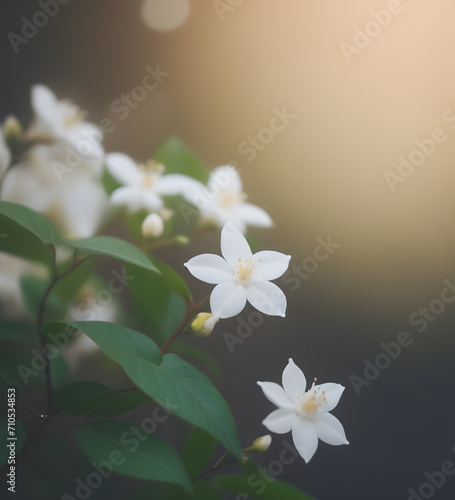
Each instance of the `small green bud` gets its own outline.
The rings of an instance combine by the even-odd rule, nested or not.
[[[241,451],[248,453],[263,453],[268,450],[272,441],[271,435],[267,434],[258,438],[253,441],[252,445],[248,446]]]
[[[182,235],[178,235],[174,237],[174,243],[180,246],[186,246],[190,241],[190,239],[186,236]]]
[[[5,139],[8,144],[13,144],[19,141],[22,136],[23,132],[23,128],[21,124],[17,118],[13,115],[9,115],[5,120],[3,124],[3,132]]]

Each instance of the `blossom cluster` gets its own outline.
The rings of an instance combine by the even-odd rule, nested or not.
[[[125,154],[118,152],[106,154],[102,145],[103,134],[97,126],[85,120],[85,113],[69,101],[59,100],[51,90],[42,84],[32,87],[31,102],[34,116],[31,124],[25,131],[15,118],[9,117],[0,129],[0,200],[22,204],[49,217],[66,238],[86,238],[94,235],[113,214],[123,211],[126,215],[141,214],[143,236],[146,241],[163,236],[166,221],[175,214],[167,202],[168,198],[177,196],[198,209],[200,226],[214,226],[221,230],[220,238],[221,256],[207,253],[193,257],[184,265],[195,278],[214,286],[210,296],[211,313],[200,313],[192,322],[193,331],[198,335],[208,335],[219,321],[238,315],[248,303],[262,313],[272,316],[286,317],[287,298],[280,288],[271,282],[286,273],[291,256],[275,251],[260,251],[254,254],[245,236],[249,226],[267,228],[273,225],[271,217],[261,208],[248,202],[239,173],[234,167],[226,165],[213,169],[206,184],[191,176],[180,173],[166,173],[166,166],[152,158],[139,163]],[[340,384],[313,385],[307,392],[304,374],[290,359],[282,378],[283,388],[273,382],[258,382],[267,398],[278,407],[262,422],[271,432],[282,433],[291,431],[297,450],[307,463],[314,455],[320,439],[331,445],[348,444],[342,425],[330,412],[337,404],[344,389]],[[22,274],[38,271],[14,262],[14,258],[1,255],[0,263],[1,285],[0,298],[20,302],[19,280]],[[118,184],[109,195],[101,180],[106,173]]]

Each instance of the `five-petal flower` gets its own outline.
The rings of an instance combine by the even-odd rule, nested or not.
[[[152,212],[162,209],[164,205],[161,197],[168,195],[178,195],[190,189],[197,184],[197,181],[187,176],[180,174],[172,174],[163,176],[164,170],[164,166],[151,160],[144,164],[138,165],[133,159],[126,155],[121,153],[111,153],[106,156],[106,165],[108,170],[111,174],[122,186],[115,190],[111,195],[111,202],[115,205],[122,205],[127,207],[130,212],[136,212],[142,209]]]
[[[317,385],[313,384],[310,389],[306,392],[306,380],[302,371],[294,363],[290,358],[289,362],[282,374],[282,387],[272,382],[258,382],[265,395],[278,409],[269,414],[262,423],[269,431],[282,434],[292,431],[293,440],[298,452],[307,464],[318,448],[318,438],[331,445],[349,444],[346,438],[344,428],[337,418],[329,413],[337,405],[344,390],[342,384],[328,383]]]
[[[261,208],[245,201],[247,197],[243,190],[242,182],[240,176],[234,167],[228,165],[218,167],[211,172],[207,186],[200,183],[195,184],[188,190],[184,194],[185,199],[199,208],[202,224],[214,224],[221,228],[229,221],[233,223],[242,233],[246,232],[247,226],[264,227],[271,227],[273,222],[269,215]]]
[[[193,276],[205,282],[218,285],[213,289],[210,299],[211,308],[213,315],[222,319],[234,316],[241,312],[245,306],[247,300],[259,311],[272,316],[285,316],[286,306],[286,297],[279,287],[269,281],[279,278],[288,268],[290,256],[274,251],[261,251],[253,255],[249,245],[242,233],[229,221],[221,230],[221,250],[223,257],[213,254],[204,254],[194,257],[184,264]]]

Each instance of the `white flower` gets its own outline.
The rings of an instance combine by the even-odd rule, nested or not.
[[[35,114],[35,120],[28,133],[29,138],[43,138],[47,139],[67,142],[75,149],[77,153],[86,158],[96,158],[100,159],[104,157],[104,151],[101,145],[102,137],[102,132],[98,127],[91,123],[84,121],[85,113],[81,111],[79,107],[66,100],[58,100],[53,92],[47,87],[41,84],[32,87],[31,96],[32,107]]]
[[[210,313],[200,312],[202,313],[198,313],[191,323],[191,329],[196,336],[207,336],[212,332],[219,320],[219,318]]]
[[[274,382],[258,382],[267,398],[279,408],[269,414],[262,423],[269,431],[282,434],[292,431],[293,440],[298,452],[307,463],[312,458],[318,447],[318,438],[330,445],[336,445],[348,444],[343,427],[339,420],[328,412],[336,407],[345,388],[341,384],[329,383],[318,385],[313,384],[311,388],[306,392],[306,379],[301,370],[294,363],[291,358],[282,375],[283,388]]]
[[[1,180],[7,169],[11,161],[11,155],[10,151],[5,142],[2,130],[0,127],[0,180]]]
[[[151,160],[144,164],[139,165],[135,163],[133,159],[126,155],[121,153],[111,153],[106,156],[106,165],[108,170],[115,179],[124,186],[115,190],[111,195],[111,202],[116,205],[122,205],[127,207],[130,212],[136,212],[142,209],[152,212],[162,209],[164,205],[161,197],[168,195],[177,195],[181,194],[194,186],[198,182],[187,176],[179,174],[174,174],[163,176],[164,170],[164,166]]]
[[[92,236],[98,229],[107,206],[107,196],[100,182],[92,178],[92,165],[86,166],[87,161],[82,161],[74,170],[59,178],[55,173],[53,166],[56,162],[64,162],[66,153],[64,147],[61,143],[50,146],[37,146],[32,149],[24,162],[9,169],[1,186],[0,199],[21,204],[46,215],[53,221],[66,237],[75,238],[84,238]]]
[[[246,232],[247,226],[264,227],[271,227],[273,222],[269,215],[261,208],[257,206],[246,202],[247,195],[243,191],[242,181],[238,173],[233,166],[221,166],[212,171],[209,178],[207,186],[199,183],[189,190],[184,195],[185,199],[199,208],[202,223],[214,224],[222,228],[229,221],[233,223],[242,233]]]
[[[279,278],[288,268],[290,256],[274,251],[262,251],[253,255],[243,234],[230,221],[221,230],[221,251],[224,258],[213,254],[203,254],[190,259],[185,265],[193,276],[205,282],[218,285],[213,289],[210,299],[210,303],[213,315],[222,319],[234,316],[241,312],[245,306],[247,300],[257,309],[265,314],[284,317],[286,309],[286,297],[279,287],[268,281]]]

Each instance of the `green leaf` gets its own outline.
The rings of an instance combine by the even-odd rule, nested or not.
[[[194,483],[194,491],[192,494],[187,492],[183,490],[179,487],[175,486],[170,487],[166,492],[162,500],[222,500],[221,496],[217,489],[211,483],[204,481],[200,480]]]
[[[188,472],[189,477],[193,479],[203,472],[213,455],[217,446],[216,440],[210,435],[201,429],[194,427],[191,432],[184,445],[181,454],[182,460]]]
[[[155,266],[160,271],[162,279],[172,292],[179,296],[184,298],[191,299],[191,294],[185,282],[178,273],[155,257],[153,256],[149,256]]]
[[[9,434],[8,429],[8,420],[6,416],[0,416],[0,441],[2,444],[0,451],[0,467],[1,467],[8,463],[8,459],[10,456],[10,449],[14,450],[14,454],[15,462],[9,465],[17,465],[18,460],[16,456],[23,446],[25,442],[26,434],[25,430],[21,422],[17,421],[15,422],[14,431],[13,429],[14,435]],[[16,444],[14,448],[7,446],[12,443]],[[14,437],[18,438],[16,440],[8,439]],[[7,394],[5,392],[5,399]]]
[[[68,245],[82,252],[90,254],[97,254],[111,257],[129,263],[133,264],[145,269],[159,273],[158,269],[142,251],[127,241],[118,238],[107,236],[94,236],[90,238],[78,240],[64,240]]]
[[[221,371],[218,363],[212,355],[196,346],[177,341],[172,344],[172,349],[174,353],[182,356],[192,358],[199,361],[205,365],[214,375],[220,375]]]
[[[24,206],[10,202],[0,201],[0,221],[6,219],[11,221],[21,226],[41,240],[43,244],[52,244],[56,245],[62,241],[57,231],[51,221],[43,215]]]
[[[127,273],[136,277],[132,281],[131,279],[129,288],[133,299],[133,306],[135,314],[139,317],[145,331],[159,344],[163,344],[177,327],[185,314],[185,304],[183,299],[170,290],[162,276],[155,273],[145,272],[135,266],[127,265]]]
[[[0,322],[0,338],[4,338],[15,339],[19,340],[22,339],[31,339],[36,333],[36,326],[30,323],[20,323],[9,321]]]
[[[170,137],[158,150],[154,156],[155,160],[163,164],[166,167],[165,174],[177,173],[186,175],[194,178],[204,183],[206,183],[208,179],[209,173],[198,156],[184,145],[177,137]]]
[[[174,449],[155,435],[147,433],[144,429],[137,428],[136,432],[141,432],[144,440],[139,439],[131,432],[134,427],[129,423],[117,421],[99,421],[78,425],[76,432],[76,439],[83,453],[91,460],[99,464],[103,462],[109,462],[115,472],[133,477],[178,484],[182,486],[188,491],[192,491],[192,485],[187,475],[179,456]]]
[[[100,383],[89,381],[76,381],[68,384],[58,389],[55,393],[53,399],[53,407],[60,412],[78,416],[90,413],[91,416],[112,416],[122,414],[150,402],[150,398],[145,394],[138,390],[124,390],[114,389]]]
[[[313,498],[300,490],[285,482],[280,481],[268,475],[265,470],[259,467],[250,461],[244,466],[245,474],[217,475],[212,482],[221,490],[233,493],[242,493],[252,499],[265,500],[274,500],[278,499],[295,500],[314,500]]]
[[[210,381],[200,372],[174,354],[166,354],[163,359],[159,348],[151,339],[142,334],[115,324],[97,321],[92,322],[58,322],[44,324],[43,330],[60,330],[63,323],[82,330],[111,358],[120,364],[137,387],[175,414],[195,425],[204,429],[213,436],[235,456],[240,457],[241,453],[233,418],[225,401]]]
[[[54,253],[49,245],[56,245],[60,243],[61,239],[57,231],[51,222],[43,215],[24,206],[4,201],[0,201],[0,225],[1,229],[0,238],[0,251],[30,260],[42,262],[49,264],[52,262]]]
[[[53,388],[56,389],[68,383],[71,379],[71,373],[67,362],[63,355],[59,352],[56,357],[50,359],[50,363],[51,379]]]

